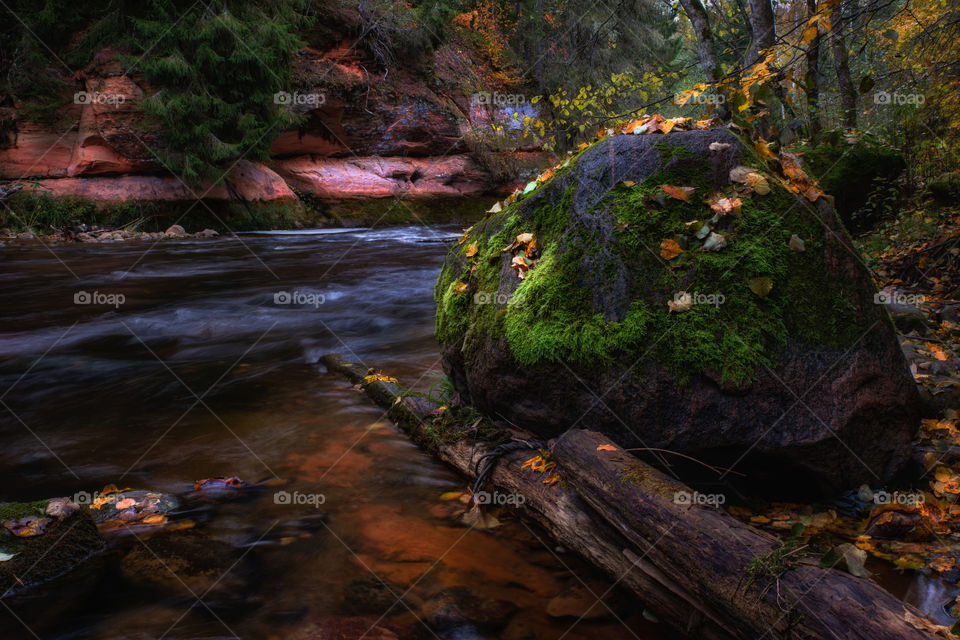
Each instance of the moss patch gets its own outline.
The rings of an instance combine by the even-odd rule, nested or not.
[[[846,347],[860,336],[857,310],[847,302],[841,284],[830,279],[822,225],[796,197],[771,180],[772,192],[744,198],[740,216],[726,216],[713,228],[726,236],[729,246],[718,252],[702,251],[693,235],[714,214],[701,199],[711,191],[709,166],[686,161],[682,171],[656,173],[636,186],[617,185],[588,216],[609,218],[610,237],[570,217],[578,181],[542,186],[531,197],[553,187],[552,194],[516,204],[476,225],[464,242],[452,251],[437,284],[437,334],[442,343],[463,339],[463,353],[468,359],[489,337],[505,339],[516,361],[523,366],[555,361],[587,366],[619,360],[630,363],[643,353],[686,381],[692,374],[710,372],[733,385],[753,380],[759,367],[775,363],[778,346],[790,341],[821,347]],[[500,252],[521,232],[534,232],[540,246],[539,262],[518,285],[507,266],[510,256]],[[668,238],[683,241],[689,249],[667,264],[659,256],[661,242]],[[609,286],[617,311],[598,303],[598,288],[585,283],[585,273]],[[697,187],[690,202],[664,197],[661,184]],[[694,295],[698,303],[684,313],[671,313],[667,303],[683,291]],[[767,277],[774,281],[773,291],[763,299],[750,290],[750,278]],[[791,251],[788,241],[794,233],[805,242],[805,252]],[[469,259],[465,252],[476,243],[477,254]],[[747,164],[763,166],[757,158],[749,158]],[[682,154],[671,148],[664,158]]]

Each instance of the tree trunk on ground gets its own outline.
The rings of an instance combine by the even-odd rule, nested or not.
[[[806,61],[806,71],[804,85],[809,116],[809,125],[808,132],[811,139],[818,135],[822,129],[819,102],[820,86],[819,71],[820,37],[818,29],[817,35],[808,43],[805,55]],[[807,20],[811,19],[817,12],[817,0],[807,0]]]
[[[836,15],[833,21],[830,36],[830,46],[836,70],[839,90],[841,108],[843,112],[843,118],[844,126],[848,128],[856,128],[857,121],[856,104],[857,96],[850,72],[848,57],[844,34],[844,21],[841,15]]]
[[[605,571],[666,625],[698,640],[743,640],[763,637],[796,640],[808,638],[842,638],[850,640],[935,640],[938,636],[924,630],[933,626],[915,608],[905,605],[872,581],[810,564],[791,564],[770,575],[750,577],[747,568],[754,560],[768,558],[781,547],[778,538],[738,521],[720,509],[676,499],[678,493],[694,494],[690,489],[618,448],[602,434],[572,429],[550,443],[562,482],[548,487],[543,481],[544,475],[521,469],[522,461],[537,454],[533,449],[515,450],[502,456],[487,477],[488,489],[524,496],[523,513],[544,527],[561,544]],[[437,456],[468,477],[475,478],[480,461],[491,445],[438,438],[431,425],[435,405],[422,397],[402,395],[405,390],[397,383],[379,379],[362,387],[417,443],[428,443]],[[370,371],[332,354],[320,359],[328,370],[358,384]]]
[[[752,36],[745,58],[744,67],[748,68],[760,60],[760,52],[774,46],[776,37],[774,13],[771,0],[749,0],[750,13],[749,13]]]

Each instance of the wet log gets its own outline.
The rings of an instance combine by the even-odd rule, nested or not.
[[[489,476],[490,489],[524,496],[523,511],[564,546],[606,572],[617,584],[629,591],[664,624],[692,639],[827,638],[875,640],[916,640],[936,638],[935,626],[914,608],[901,602],[874,582],[838,570],[790,560],[772,572],[751,577],[748,567],[756,560],[774,559],[781,545],[776,537],[739,521],[718,508],[675,500],[676,494],[694,495],[694,491],[620,449],[600,433],[572,429],[549,443],[563,482],[549,487],[542,482],[543,475],[521,469],[522,461],[537,453],[530,450],[511,452],[503,457]],[[437,456],[468,477],[475,478],[478,460],[489,451],[489,444],[458,442],[436,444],[426,430],[436,405],[421,397],[404,395],[399,383],[376,380],[363,388],[415,442],[431,445]],[[330,372],[345,376],[353,383],[362,382],[367,370],[331,354],[320,359]]]

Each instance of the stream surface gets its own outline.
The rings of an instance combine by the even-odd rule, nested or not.
[[[433,335],[433,286],[444,255],[463,230],[455,226],[410,226],[378,230],[352,229],[255,233],[229,239],[97,244],[5,246],[0,256],[0,503],[91,493],[111,484],[183,495],[201,478],[236,475],[257,488],[241,493],[242,499],[185,503],[175,519],[195,526],[163,536],[112,536],[109,550],[52,583],[0,600],[0,638],[354,638],[387,639],[374,624],[391,626],[401,638],[659,639],[668,637],[630,601],[619,607],[617,591],[595,571],[555,545],[540,530],[513,517],[509,508],[499,514],[504,526],[491,531],[471,530],[457,521],[463,505],[439,497],[465,488],[465,481],[413,445],[364,396],[317,364],[318,357],[331,351],[382,370],[417,389],[439,393],[439,350]],[[506,628],[492,631],[470,624],[424,625],[422,604],[451,587],[474,603],[497,601],[483,615]],[[885,572],[880,582],[942,622],[949,622],[941,606],[957,594],[939,582]],[[597,596],[606,593],[615,613],[597,604],[586,618],[548,616],[547,606],[558,594],[583,591],[585,585]]]
[[[201,478],[235,475],[258,487],[237,500],[185,505],[181,518],[196,525],[165,537],[113,536],[110,549],[56,581],[1,601],[0,638],[311,638],[358,637],[381,619],[405,638],[665,638],[633,605],[611,614],[600,604],[583,620],[547,616],[547,604],[561,592],[587,584],[598,596],[611,587],[597,573],[506,510],[501,516],[504,526],[491,531],[470,530],[456,520],[461,504],[439,499],[442,493],[465,489],[465,481],[411,444],[364,396],[317,364],[318,356],[333,351],[380,369],[425,392],[439,377],[439,350],[433,336],[433,285],[444,255],[463,230],[448,226],[257,233],[217,241],[7,246],[0,254],[0,501],[21,501],[96,491],[109,484],[183,495]],[[505,600],[486,616],[501,617],[507,628],[491,632],[470,624],[448,624],[428,630],[409,610],[452,586],[468,590],[472,601]],[[381,589],[380,578],[409,599],[401,605]],[[390,638],[373,629],[366,638]],[[277,499],[278,490],[300,498]]]

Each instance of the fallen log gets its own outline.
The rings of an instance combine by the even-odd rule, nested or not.
[[[487,480],[499,492],[524,495],[523,512],[549,532],[558,542],[601,569],[636,598],[663,623],[692,639],[831,638],[874,640],[918,640],[934,638],[947,627],[938,627],[870,580],[833,569],[783,559],[781,540],[739,521],[718,508],[679,502],[675,495],[694,491],[618,448],[602,434],[572,429],[549,443],[563,482],[549,487],[542,482],[543,475],[520,469],[523,460],[536,454],[533,450],[513,451],[503,456]],[[400,383],[373,378],[362,388],[416,443],[427,445],[437,456],[471,479],[476,477],[479,460],[492,449],[488,443],[438,442],[431,426],[437,405],[422,397],[407,395]],[[320,359],[330,372],[346,376],[352,383],[363,383],[368,370],[332,354]]]

